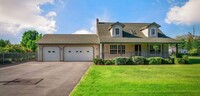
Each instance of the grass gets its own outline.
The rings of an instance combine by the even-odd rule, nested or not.
[[[189,61],[194,64],[184,65],[150,65],[128,66],[94,66],[96,65],[91,66],[87,72],[81,80],[76,88],[72,91],[71,96],[199,96],[200,92],[200,57],[191,57],[189,58],[193,61]]]

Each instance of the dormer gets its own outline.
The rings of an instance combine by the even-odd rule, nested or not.
[[[109,28],[110,33],[112,37],[123,37],[123,29],[125,25],[119,22],[115,22],[117,23],[112,24]]]
[[[140,29],[140,32],[141,30],[146,37],[152,37],[150,38],[156,37],[154,38],[158,37],[158,36],[159,27],[162,27],[160,25],[154,22]]]

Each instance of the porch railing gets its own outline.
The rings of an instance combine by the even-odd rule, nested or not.
[[[171,55],[167,52],[163,52],[159,54],[144,53],[140,52],[140,53],[131,52],[127,52],[124,54],[110,54],[110,52],[104,52],[103,55],[104,58],[107,59],[112,59],[116,57],[125,57],[138,56],[151,57],[162,57],[166,58],[170,56]]]
[[[31,60],[36,59],[37,54],[36,53],[36,52],[21,53],[14,52],[11,52],[7,53],[0,53],[0,64],[8,63],[21,62]]]

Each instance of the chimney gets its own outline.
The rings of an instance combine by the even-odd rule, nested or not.
[[[99,27],[97,25],[99,24],[99,20],[100,19],[96,18],[96,35],[99,36],[97,27]]]
[[[96,24],[100,23],[99,22],[99,19],[97,17],[96,19]]]

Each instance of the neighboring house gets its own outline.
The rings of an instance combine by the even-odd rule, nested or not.
[[[171,38],[166,36],[159,28],[161,27],[160,25],[154,22],[152,23],[126,23],[114,22],[116,23],[108,22],[100,22],[97,18],[96,23],[97,30],[96,34],[45,34],[42,39],[41,38],[38,42],[39,49],[38,47],[38,60],[41,61],[90,61],[94,58],[113,59],[111,58],[117,57],[124,56],[122,57],[139,56],[149,57],[154,56],[167,57],[169,56],[168,47],[169,44],[176,44],[180,43],[180,42]]]

